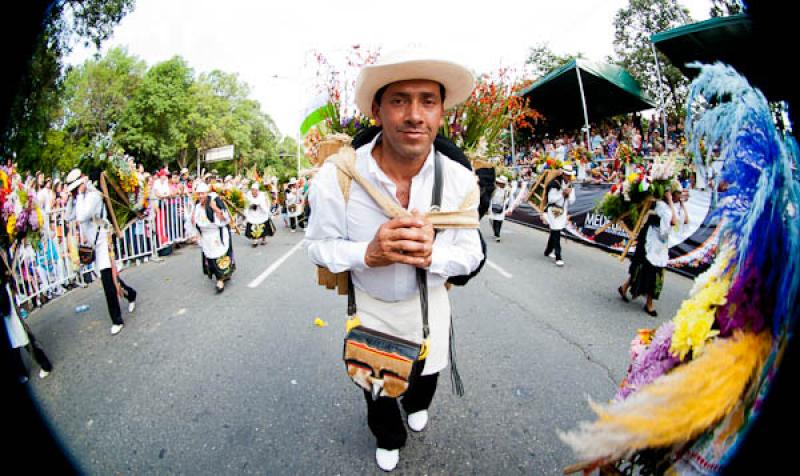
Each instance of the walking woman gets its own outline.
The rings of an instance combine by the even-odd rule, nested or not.
[[[259,184],[254,181],[250,188],[250,193],[246,194],[247,207],[244,212],[246,225],[245,228],[245,236],[250,239],[253,247],[266,243],[266,238],[273,235],[272,223],[270,216],[270,205],[265,192],[259,191]]]
[[[636,248],[629,267],[629,277],[617,290],[624,302],[629,302],[627,295],[629,289],[633,299],[639,296],[646,296],[646,303],[643,309],[646,313],[654,317],[658,315],[654,307],[653,301],[659,298],[663,285],[664,273],[669,257],[668,240],[672,227],[679,224],[679,218],[674,206],[672,191],[667,191],[663,197],[657,200],[654,209],[650,211],[648,219],[637,237]],[[675,183],[672,187],[673,191],[677,191],[676,197],[683,211],[684,220],[688,222],[688,216],[686,212],[679,184]]]
[[[199,233],[199,241],[203,266],[203,272],[211,279],[215,277],[217,293],[224,291],[225,281],[230,279],[235,268],[233,257],[230,228],[231,218],[222,200],[218,196],[210,197],[208,184],[201,182],[195,185],[195,191],[197,195],[197,202],[192,213],[192,223],[197,229]]]
[[[496,242],[500,242],[500,231],[511,201],[511,192],[508,186],[508,181],[507,177],[501,175],[495,181],[496,186],[491,198],[490,206],[488,216],[491,221]]]
[[[14,286],[13,276],[11,266],[10,240],[6,230],[6,223],[0,215],[0,314],[3,318],[12,354],[12,364],[19,380],[23,383],[28,381],[28,371],[25,365],[22,354],[22,348],[27,348],[36,363],[40,366],[39,377],[46,378],[53,369],[52,364],[26,324],[20,320],[13,294]]]
[[[297,180],[293,177],[289,182],[287,188],[285,206],[286,204],[287,215],[292,233],[296,232],[298,222],[298,218],[303,212],[302,210],[301,197],[297,189]]]
[[[101,193],[88,181],[88,177],[82,174],[79,169],[74,169],[67,175],[68,190],[74,193],[75,218],[79,225],[81,245],[91,249],[91,256],[83,264],[94,264],[94,270],[100,274],[110,317],[112,321],[111,334],[116,335],[122,330],[124,323],[121,314],[119,299],[120,294],[129,301],[128,312],[134,312],[137,294],[135,290],[122,281],[119,276],[110,252],[111,243],[106,210]]]

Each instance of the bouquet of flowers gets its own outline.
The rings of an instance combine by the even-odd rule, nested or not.
[[[0,205],[3,219],[6,224],[6,232],[12,242],[27,239],[33,246],[37,246],[41,238],[41,230],[44,224],[44,217],[41,209],[33,198],[29,196],[24,186],[19,180],[15,180],[20,175],[10,175],[4,170],[0,170]]]
[[[648,174],[640,166],[638,172],[632,172],[620,183],[613,185],[610,190],[601,200],[595,208],[606,216],[613,222],[622,220],[629,229],[633,229],[638,221],[640,216],[642,206],[646,199],[650,197],[660,200],[674,185],[676,168],[674,160],[668,157],[657,158]]]

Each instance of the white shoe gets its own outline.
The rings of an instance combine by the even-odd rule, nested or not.
[[[46,378],[49,374],[50,372],[43,370],[45,369],[40,369],[39,376],[40,379],[42,379]]]
[[[500,237],[498,236],[499,237],[495,237],[496,242],[500,242]]]
[[[552,252],[547,256],[550,258],[554,260],[556,259],[556,256],[554,252]]]
[[[408,415],[408,425],[411,430],[415,432],[420,432],[424,430],[427,424],[428,420],[428,410],[420,410],[422,411],[415,412]]]
[[[122,329],[125,326],[123,325],[112,325],[111,330],[111,334],[114,335],[118,334]]]
[[[128,308],[128,312],[130,313],[134,312],[136,306],[136,302],[134,301],[133,301],[129,303]]]
[[[557,266],[562,267],[564,266],[564,261],[562,260],[557,260],[555,263]]]
[[[399,449],[392,450],[388,450],[380,448],[376,448],[376,461],[380,469],[387,472],[393,471],[396,467],[399,461]]]

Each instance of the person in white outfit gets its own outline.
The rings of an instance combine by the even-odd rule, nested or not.
[[[298,219],[303,213],[300,193],[297,189],[297,180],[293,177],[288,183],[285,199],[285,204],[290,228],[292,233],[296,232],[298,224]]]
[[[109,313],[112,321],[111,334],[116,335],[122,330],[124,323],[121,314],[119,300],[120,295],[124,296],[129,302],[128,311],[133,312],[135,308],[137,293],[120,278],[110,252],[112,243],[111,234],[107,217],[107,211],[101,194],[78,169],[74,169],[67,175],[68,190],[75,193],[75,218],[79,225],[81,244],[93,246],[94,252],[94,261],[95,271],[100,273]]]
[[[575,174],[571,165],[566,165],[555,178],[553,178],[547,187],[547,204],[545,212],[546,219],[550,230],[547,246],[544,252],[545,256],[553,258],[557,266],[563,266],[564,262],[562,258],[561,249],[561,231],[566,227],[568,219],[568,210],[570,205],[574,203],[575,199],[575,192],[571,185],[571,179]]]
[[[265,192],[259,191],[259,183],[254,181],[250,188],[250,192],[246,194],[246,198],[247,206],[244,213],[245,217],[245,236],[250,239],[253,247],[266,243],[266,237],[272,235],[270,216],[270,205]]]
[[[192,213],[191,222],[198,230],[204,274],[217,280],[216,286],[217,292],[222,292],[225,287],[225,281],[230,279],[235,269],[230,229],[231,217],[221,199],[215,194],[211,195],[208,184],[201,182],[194,187],[198,198]]]
[[[428,411],[436,390],[438,375],[448,365],[450,338],[450,303],[445,284],[448,277],[468,274],[478,267],[483,257],[478,230],[472,228],[442,229],[437,233],[423,215],[431,206],[436,167],[440,167],[442,188],[441,211],[452,211],[468,206],[477,221],[478,185],[473,173],[434,149],[433,144],[445,110],[467,99],[474,85],[474,78],[469,70],[452,62],[409,52],[383,55],[377,64],[363,67],[357,80],[355,95],[359,110],[373,119],[382,130],[367,144],[356,149],[355,167],[364,180],[412,215],[390,219],[364,189],[354,181],[346,202],[337,178],[337,166],[328,160],[319,171],[310,190],[309,200],[313,210],[306,235],[307,250],[311,261],[335,273],[349,272],[362,326],[420,344],[423,334],[419,269],[425,270],[429,321],[429,351],[421,374],[400,399],[374,395],[365,390],[368,426],[376,439],[376,461],[380,469],[391,472],[398,464],[400,448],[406,444],[407,434],[400,407],[406,411],[408,428],[416,432],[422,431],[428,423]]]
[[[496,180],[495,184],[496,186],[491,198],[490,206],[488,212],[488,216],[491,221],[496,242],[500,242],[500,231],[507,212],[511,203],[512,194],[508,186],[508,179],[504,176],[499,176]]]

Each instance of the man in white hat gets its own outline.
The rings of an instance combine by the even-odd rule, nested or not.
[[[433,144],[445,110],[467,99],[474,86],[474,76],[463,66],[416,51],[407,51],[382,57],[377,63],[362,68],[356,83],[355,100],[360,111],[373,119],[382,131],[369,142],[355,150],[355,169],[364,180],[394,203],[411,212],[410,216],[389,219],[360,184],[352,182],[347,201],[338,182],[336,165],[329,160],[320,169],[311,188],[309,201],[313,210],[306,236],[307,249],[311,261],[336,273],[349,271],[359,319],[363,327],[418,343],[423,342],[422,315],[416,269],[426,269],[430,348],[421,375],[399,401],[407,415],[407,424],[413,432],[423,431],[428,421],[428,411],[435,392],[439,373],[447,366],[449,354],[450,303],[445,284],[448,277],[468,274],[477,268],[483,257],[477,229],[443,229],[436,233],[424,214],[430,210],[436,167],[441,171],[442,194],[440,210],[449,211],[469,207],[477,227],[477,179],[469,170],[435,151]],[[383,471],[393,471],[399,460],[399,449],[405,445],[407,435],[398,400],[365,391],[368,426],[377,440],[376,462]]]
[[[546,249],[544,255],[555,260],[555,264],[560,267],[564,265],[564,261],[562,260],[560,239],[562,230],[566,227],[568,219],[568,211],[569,205],[573,204],[575,200],[575,192],[570,183],[575,174],[573,166],[568,164],[559,170],[559,174],[554,178],[550,182],[547,186],[547,199],[548,201],[545,212],[547,222],[550,229],[550,233]]]
[[[123,296],[129,301],[128,312],[134,312],[137,294],[135,290],[126,284],[118,275],[115,264],[110,252],[112,241],[108,236],[114,236],[110,231],[106,208],[101,193],[92,186],[87,177],[81,173],[79,169],[73,169],[66,178],[67,190],[73,194],[75,218],[79,225],[81,245],[93,247],[94,253],[94,260],[95,270],[99,271],[107,303],[109,314],[112,321],[111,334],[116,336],[125,326],[120,312],[119,295]]]
[[[496,242],[500,242],[500,231],[511,201],[511,193],[508,186],[508,178],[502,175],[495,180],[496,186],[491,198],[490,205],[488,212],[488,218],[492,221],[492,225]]]

